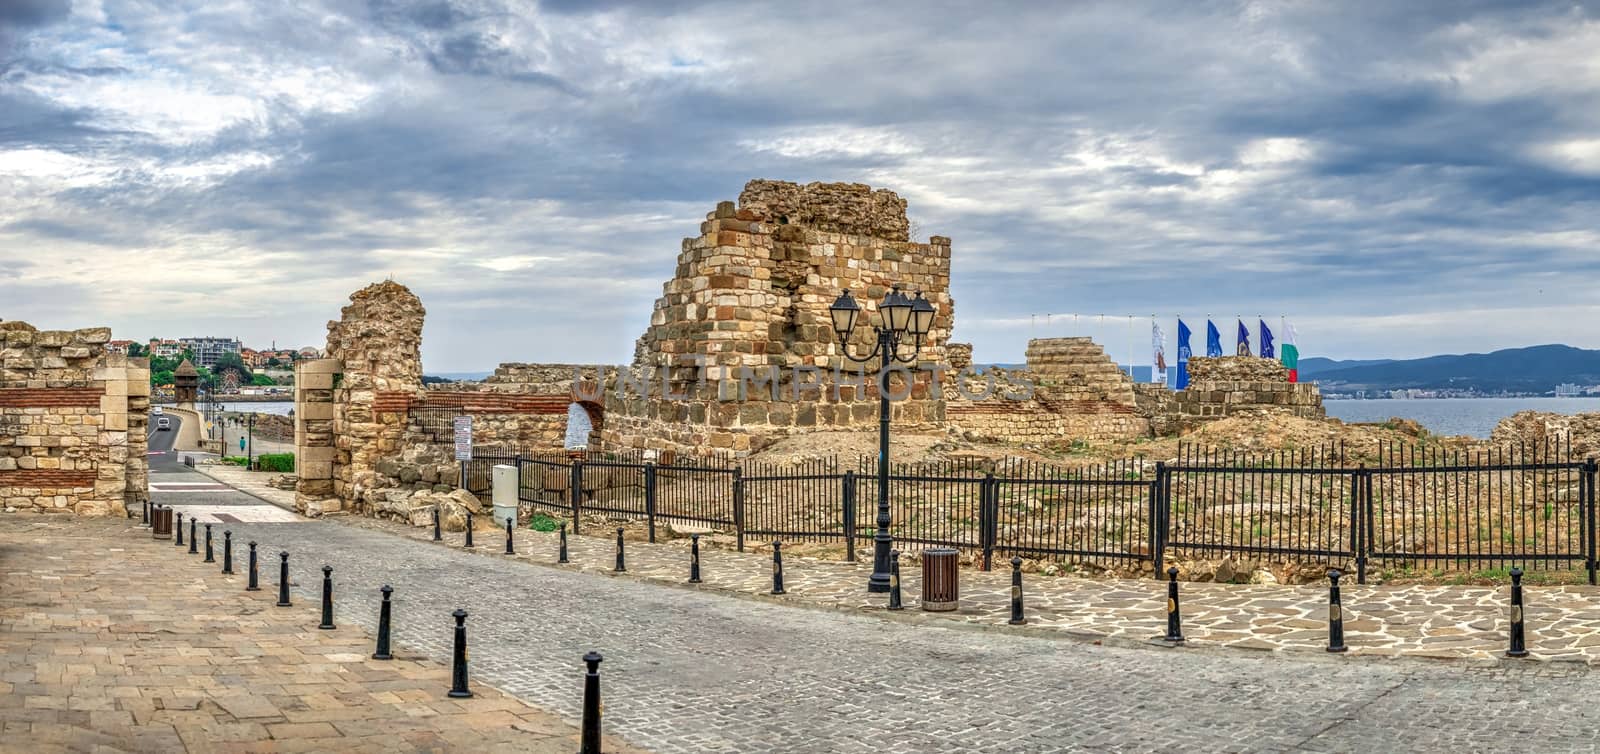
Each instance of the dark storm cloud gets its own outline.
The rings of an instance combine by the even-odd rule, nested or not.
[[[1378,356],[1453,332],[1437,323],[1490,301],[1522,313],[1463,314],[1484,337],[1513,338],[1548,305],[1600,308],[1600,294],[1551,284],[1550,273],[1594,274],[1600,186],[1600,81],[1578,64],[1600,39],[1593,6],[1567,3],[1175,4],[1100,3],[983,5],[958,3],[512,2],[501,0],[329,0],[292,6],[258,5],[246,16],[215,10],[152,12],[146,5],[106,0],[106,23],[67,14],[67,4],[0,4],[0,54],[7,33],[33,35],[20,56],[0,56],[0,151],[30,175],[0,209],[0,235],[40,248],[94,249],[97,261],[139,272],[152,249],[202,268],[314,336],[343,293],[390,273],[417,288],[431,309],[429,366],[478,369],[498,360],[623,360],[675,260],[678,238],[694,234],[702,214],[754,177],[872,182],[904,194],[921,233],[953,236],[959,337],[979,341],[979,358],[1012,359],[1030,333],[1015,324],[1046,312],[1276,311],[1298,316],[1314,352]],[[1374,334],[1358,324],[1372,313],[1417,314],[1416,330]],[[539,350],[507,353],[500,343],[529,341],[537,321]],[[288,302],[270,292],[290,283],[310,291]]]

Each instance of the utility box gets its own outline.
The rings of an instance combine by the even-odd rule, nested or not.
[[[502,464],[492,467],[492,499],[493,513],[497,527],[504,526],[507,518],[516,519],[519,503],[519,470],[517,466]]]

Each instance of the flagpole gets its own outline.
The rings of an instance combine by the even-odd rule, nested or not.
[[[1134,379],[1135,342],[1134,319],[1134,315],[1128,315],[1128,336],[1129,358],[1129,372],[1130,382]]]

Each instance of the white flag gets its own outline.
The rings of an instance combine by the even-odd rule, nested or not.
[[[1153,353],[1151,382],[1161,384],[1166,384],[1166,372],[1167,366],[1164,353],[1164,332],[1156,320],[1152,318],[1152,343]]]

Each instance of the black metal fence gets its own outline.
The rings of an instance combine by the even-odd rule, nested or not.
[[[1254,453],[1183,446],[1174,463],[1129,459],[1078,469],[1019,459],[982,459],[891,465],[886,476],[891,533],[897,544],[942,545],[966,550],[986,569],[997,555],[1018,555],[1097,567],[1161,571],[1167,556],[1190,559],[1242,557],[1352,569],[1363,582],[1368,568],[1459,570],[1516,564],[1533,569],[1586,569],[1595,582],[1595,462],[1571,460],[1570,446],[1553,443],[1468,454],[1425,447],[1383,445],[1374,466],[1350,465],[1344,445]],[[659,465],[639,455],[534,453],[489,448],[462,465],[466,488],[479,496],[490,493],[490,467],[503,463],[519,468],[519,501],[526,510],[571,519],[576,530],[585,512],[645,521],[653,541],[659,522],[732,531],[741,550],[747,538],[842,544],[849,561],[872,539],[877,527],[879,482],[875,457],[843,465],[834,458],[782,465],[749,462],[739,467],[723,459],[678,459]]]
[[[462,408],[456,407],[412,407],[407,410],[408,421],[419,427],[421,432],[426,435],[432,442],[443,443],[452,441],[454,433],[454,419],[465,414]]]

